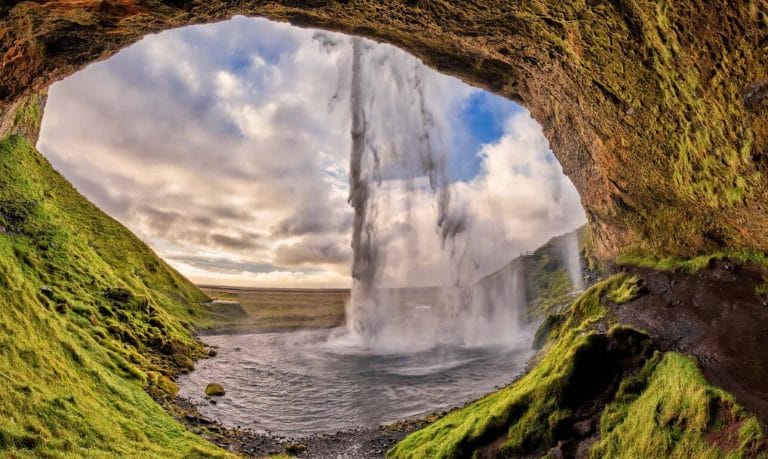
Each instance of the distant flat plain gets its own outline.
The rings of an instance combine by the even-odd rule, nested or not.
[[[215,318],[208,327],[218,332],[224,330],[235,332],[270,331],[284,331],[305,328],[331,328],[342,325],[345,319],[345,306],[350,296],[349,289],[293,289],[232,287],[203,285],[199,286],[214,302],[209,306]]]

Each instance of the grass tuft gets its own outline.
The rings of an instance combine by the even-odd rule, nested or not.
[[[640,285],[639,287],[640,280],[636,275],[631,277],[627,278],[617,287],[609,292],[607,296],[609,300],[613,301],[614,303],[621,304],[626,303],[635,299],[639,296],[640,292]]]
[[[591,449],[591,457],[614,457],[621,458],[654,457],[755,457],[764,445],[763,434],[755,417],[747,414],[738,406],[730,395],[708,384],[691,358],[675,353],[661,354],[657,353],[636,376],[626,379],[622,384],[613,403],[606,408],[601,419],[601,438]]]

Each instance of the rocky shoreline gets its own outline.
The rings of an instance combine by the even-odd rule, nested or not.
[[[229,451],[248,457],[258,458],[275,455],[284,454],[302,458],[325,458],[329,457],[362,459],[383,458],[391,447],[407,435],[435,420],[441,415],[432,415],[420,419],[401,421],[374,428],[362,428],[326,434],[318,434],[302,437],[291,437],[261,433],[248,429],[235,429],[225,427],[218,422],[202,415],[191,401],[184,397],[155,397],[158,403],[172,416],[186,426],[188,430]]]

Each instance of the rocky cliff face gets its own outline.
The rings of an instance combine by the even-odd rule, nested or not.
[[[632,250],[658,255],[691,255],[723,248],[768,249],[768,17],[768,0],[652,2],[633,0],[566,2],[541,0],[533,2],[417,0],[197,1],[169,0],[20,1],[0,6],[0,133],[7,133],[14,126],[12,116],[31,93],[42,89],[93,61],[107,57],[149,33],[194,23],[218,21],[239,14],[286,20],[298,25],[336,30],[389,42],[410,51],[435,68],[524,104],[542,125],[555,153],[580,193],[593,231],[595,254],[604,259]]]

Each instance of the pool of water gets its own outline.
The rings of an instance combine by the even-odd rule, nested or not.
[[[416,417],[462,405],[512,381],[521,371],[530,353],[529,346],[476,348],[444,347],[411,354],[377,354],[340,344],[334,337],[340,330],[304,330],[295,332],[205,335],[202,340],[218,349],[218,357],[199,361],[196,370],[180,379],[181,395],[193,401],[204,415],[231,427],[241,427],[281,435],[298,436],[333,432],[361,427],[372,427],[389,422]],[[226,396],[217,397],[214,405],[204,398],[204,388],[210,381],[224,385]]]

